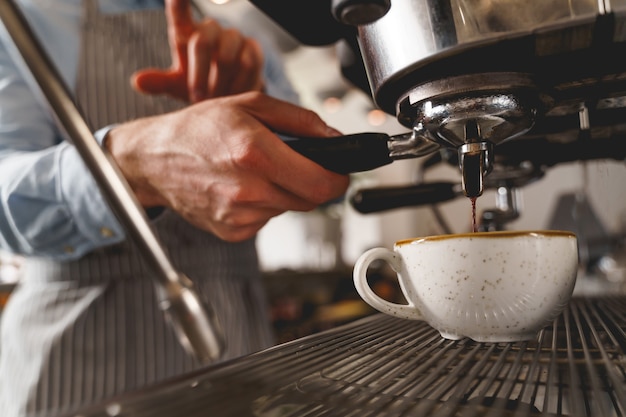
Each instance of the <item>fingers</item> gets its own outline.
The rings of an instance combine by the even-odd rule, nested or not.
[[[256,235],[261,228],[273,217],[283,213],[281,212],[267,210],[261,214],[256,211],[252,214],[249,210],[245,215],[251,219],[250,221],[242,222],[239,224],[226,223],[214,221],[204,213],[193,213],[196,215],[185,215],[185,213],[181,213],[186,220],[197,227],[204,230],[209,231],[219,238],[226,241],[235,242],[246,240],[251,238]]]
[[[198,225],[210,230],[223,240],[232,241],[238,241],[250,238],[256,234],[270,219],[287,211],[309,211],[318,206],[320,202],[311,202],[269,183],[263,183],[269,187],[257,187],[246,189],[247,197],[243,199],[230,198],[226,200],[229,204],[216,211],[214,216],[203,216],[199,221],[210,219],[210,224]],[[342,186],[339,195],[343,194],[345,190]],[[255,196],[260,197],[257,202]],[[329,200],[325,198],[322,202]]]
[[[174,68],[178,68],[186,70],[187,61],[187,45],[190,37],[193,33],[195,29],[195,25],[192,14],[190,0],[166,0],[165,5],[165,11],[168,22],[168,35],[172,56],[172,60]]]
[[[272,181],[286,190],[305,200],[318,205],[340,196],[344,194],[349,184],[349,176],[336,174],[323,168],[311,160],[297,153],[282,141],[277,143],[273,144],[271,149],[266,150],[269,159],[265,168],[269,174]],[[255,103],[252,106],[252,111],[255,116],[276,131],[296,137],[319,137],[322,141],[326,137],[339,135],[338,131],[330,127],[313,111],[278,100],[273,100],[276,102],[268,106],[273,109],[272,113],[265,111]]]
[[[149,69],[140,70],[134,73],[131,78],[131,84],[134,89],[140,93],[156,95],[163,94],[167,94],[181,100],[187,100],[187,87],[184,78],[178,73],[171,70],[167,70],[148,68]]]
[[[214,59],[216,63],[216,70],[212,87],[213,96],[217,97],[232,93],[231,84],[235,73],[243,70],[239,65],[240,57],[244,43],[244,38],[240,33],[232,29],[225,29],[220,37],[216,52]]]
[[[311,204],[315,207],[344,195],[349,185],[349,176],[337,174],[327,170],[309,159],[297,153],[283,143],[280,144],[286,148],[283,153],[289,155],[280,161],[275,158],[270,166],[275,168],[272,172],[268,166],[268,175],[275,184],[281,187],[286,191]]]
[[[281,213],[266,216],[264,220],[259,222],[235,227],[218,223],[213,224],[204,230],[209,230],[220,239],[230,242],[238,242],[250,239],[256,235],[267,223],[271,218]],[[195,224],[199,227],[202,227],[202,225]]]
[[[272,131],[296,137],[328,137],[341,135],[341,133],[335,129],[329,126],[320,118],[318,114],[310,110],[288,102],[262,94],[255,92],[243,94],[236,98],[240,103],[238,104],[263,124],[270,127]]]
[[[217,47],[218,41],[222,30],[215,20],[206,20],[197,26],[197,29],[190,38],[187,46],[188,52],[188,89],[191,102],[198,102],[210,97],[209,84],[209,78],[211,75],[211,69]]]
[[[165,12],[168,23],[168,38],[172,63],[170,69],[156,69],[150,68],[137,71],[131,78],[131,84],[135,90],[145,94],[166,94],[182,100],[189,100],[186,80],[188,68],[188,42],[195,29],[195,25],[192,15],[190,0],[165,0]]]
[[[189,66],[188,71],[188,88],[192,103],[208,98],[236,94],[252,90],[260,90],[263,85],[262,69],[263,65],[263,55],[259,44],[255,41],[244,36],[238,30],[221,28],[215,20],[206,20],[197,26],[196,30],[189,40],[188,49]]]
[[[258,42],[252,39],[248,39],[244,44],[240,54],[238,70],[233,72],[233,78],[230,84],[230,88],[231,94],[237,94],[249,91],[263,91],[264,83],[262,74],[263,66],[263,55],[261,47]]]
[[[168,24],[168,37],[172,62],[170,69],[147,69],[139,71],[132,76],[131,84],[137,91],[147,94],[166,94],[179,99],[195,103],[209,98],[241,93],[252,90],[261,90],[263,86],[262,66],[263,62],[262,52],[258,43],[246,37],[236,29],[224,29],[215,19],[207,19],[198,23],[194,22],[190,0],[165,0],[165,11]]]
[[[197,193],[181,206],[183,216],[197,226],[210,231],[222,239],[229,241],[239,241],[252,237],[272,218],[289,210],[308,211],[316,206],[266,181],[257,173],[253,175],[249,173],[243,175],[234,182],[222,182],[213,188],[212,196],[207,197],[208,204],[200,204],[196,207],[191,202],[204,199]]]
[[[293,150],[269,130],[261,131],[258,127],[251,137],[230,149],[230,157],[236,167],[249,172],[262,172],[267,180],[289,193],[315,206],[344,194],[349,184],[349,177],[331,172]],[[336,135],[336,131],[330,128],[313,112],[291,104],[259,94],[247,93],[236,98],[243,100],[242,105],[257,119],[274,131],[286,132],[295,136],[319,136],[321,140],[330,133]]]

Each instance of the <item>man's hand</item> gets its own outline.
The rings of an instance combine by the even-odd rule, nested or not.
[[[330,128],[313,112],[257,92],[243,94],[204,101],[176,112],[130,122],[119,126],[110,131],[105,143],[143,206],[167,206],[181,214],[187,221],[227,241],[238,241],[252,237],[269,219],[288,210],[307,211],[344,194],[349,182],[348,177],[330,172],[291,149],[272,130],[296,137],[320,137],[335,136],[340,133]]]
[[[190,0],[165,0],[165,11],[168,23],[168,35],[172,58],[172,66],[168,69],[146,69],[135,72],[131,81],[134,88],[140,92],[150,94],[167,94],[176,98],[193,103],[206,99],[256,90],[260,91],[263,87],[262,69],[263,65],[263,55],[259,44],[253,39],[246,37],[235,29],[222,27],[217,21],[210,18],[196,24],[193,19]]]

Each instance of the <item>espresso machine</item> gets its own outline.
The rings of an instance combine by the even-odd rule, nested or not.
[[[485,188],[502,188],[510,192],[502,198],[510,202],[515,189],[542,177],[547,168],[560,163],[596,159],[624,160],[626,156],[624,137],[626,126],[626,60],[622,59],[626,51],[626,0],[325,0],[284,1],[274,0],[250,0],[304,45],[335,45],[343,76],[353,84],[370,94],[376,106],[395,117],[410,132],[400,136],[353,135],[345,146],[333,144],[294,145],[298,150],[338,171],[351,172],[372,168],[399,159],[430,155],[432,161],[444,161],[459,166],[462,184],[431,184],[387,190],[364,190],[352,198],[353,205],[361,212],[372,212],[409,205],[437,203],[463,194],[469,197],[479,197]],[[510,211],[499,216],[501,224],[515,216]]]
[[[352,207],[361,213],[375,213],[404,207],[431,206],[442,231],[450,232],[437,205],[464,196],[476,199],[487,189],[494,191],[496,205],[479,213],[476,229],[486,231],[504,230],[521,217],[523,203],[521,189],[544,178],[551,167],[577,161],[604,160],[626,161],[626,6],[626,0],[321,0],[304,1],[250,0],[304,45],[334,45],[343,77],[372,98],[374,105],[395,118],[409,132],[391,137],[372,133],[352,135],[348,144],[310,142],[307,149],[295,148],[333,170],[351,172],[373,168],[398,159],[422,157],[423,161],[417,177],[424,179],[427,171],[444,163],[460,169],[460,180],[357,189],[349,196]],[[583,263],[593,269],[604,255],[624,247],[624,235],[601,233],[593,213],[565,224],[562,214],[591,212],[582,192],[568,206],[557,209],[548,227],[567,227],[580,236]]]
[[[402,158],[424,157],[423,170],[442,162],[459,166],[462,183],[434,183],[396,189],[366,190],[355,203],[361,212],[373,212],[395,207],[434,203],[462,196],[477,197],[487,188],[504,188],[503,201],[514,201],[514,190],[542,177],[547,169],[561,163],[599,159],[626,159],[626,59],[626,0],[250,0],[305,45],[337,45],[344,77],[370,94],[374,102],[409,130],[406,134],[392,137],[381,133],[358,134],[321,141],[297,137],[289,143],[299,151],[335,171],[344,173],[372,169]],[[200,416],[414,416],[457,417],[482,416],[617,417],[626,414],[626,296],[614,292],[604,296],[574,298],[563,313],[529,342],[485,343],[446,340],[426,324],[380,314],[159,383],[147,388],[108,399],[64,417],[168,417],[173,415]],[[515,216],[515,207],[492,214],[501,223]]]

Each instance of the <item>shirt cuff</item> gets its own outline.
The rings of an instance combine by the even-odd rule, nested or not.
[[[79,256],[100,247],[106,246],[123,241],[126,235],[124,229],[109,206],[100,189],[84,162],[74,147],[68,145],[60,154],[59,162],[62,174],[60,183],[62,196],[72,214],[75,223],[82,238],[76,240],[72,246],[66,248],[67,253]]]
[[[117,124],[113,124],[108,126],[107,126],[98,130],[94,133],[94,137],[101,147],[105,146],[104,145],[105,140],[110,130],[111,130],[117,126]]]

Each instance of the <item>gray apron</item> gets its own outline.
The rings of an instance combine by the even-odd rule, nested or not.
[[[150,270],[133,243],[124,243],[98,250],[77,261],[61,263],[43,259],[29,259],[25,261],[23,281],[10,298],[2,317],[2,353],[0,357],[0,409],[3,416],[55,416],[118,394],[197,369],[201,365],[186,353],[157,305]],[[91,125],[96,129],[113,123],[176,109],[184,105],[162,97],[137,95],[127,86],[133,70],[146,67],[168,67],[170,59],[164,10],[145,10],[116,15],[101,15],[94,0],[86,0],[85,5],[84,34],[77,85],[77,97]],[[167,210],[152,222],[175,267],[192,279],[201,298],[212,305],[226,333],[227,348],[225,360],[268,347],[273,343],[260,276],[254,240],[234,244],[224,242],[191,226],[174,213]]]

